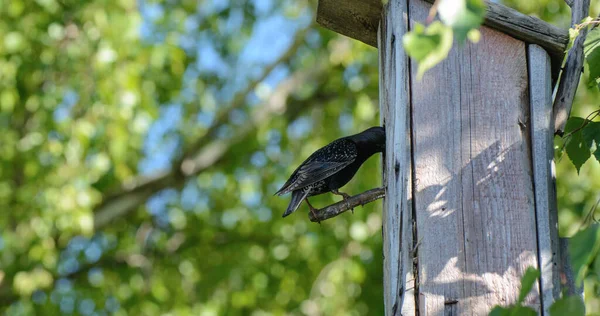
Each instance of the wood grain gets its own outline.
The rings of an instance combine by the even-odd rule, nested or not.
[[[389,1],[382,11],[381,25],[378,34],[380,88],[379,92],[382,123],[386,130],[386,149],[384,161],[384,185],[386,189],[386,196],[384,200],[383,223],[384,281],[384,295],[385,315],[415,315],[414,284],[412,251],[413,245],[412,210],[409,201],[411,195],[409,183],[410,177],[410,121],[409,102],[410,98],[409,85],[409,60],[402,47],[401,40],[407,29],[407,22],[405,18],[408,9],[406,0]]]
[[[526,48],[524,43],[492,29],[483,26],[481,41],[476,45],[467,44],[462,48],[454,47],[446,60],[428,72],[419,83],[416,79],[416,64],[412,64],[411,82],[415,187],[414,198],[416,213],[418,248],[419,307],[428,315],[463,314],[485,315],[497,304],[505,305],[516,302],[520,285],[520,278],[529,266],[537,267],[536,223],[529,140],[530,132],[526,125],[529,119],[529,104]],[[420,1],[411,1],[409,7],[410,24],[426,19],[430,5]],[[539,287],[534,287],[533,294],[528,297],[527,304],[539,311]]]
[[[554,168],[554,154],[552,110],[552,84],[550,78],[550,58],[542,47],[535,45],[528,45],[529,94],[530,98],[532,151],[533,174],[535,194],[536,216],[538,240],[538,260],[541,272],[541,279],[542,307],[544,314],[549,315],[549,306],[560,297],[559,254],[558,225]]]
[[[343,1],[337,0],[319,0],[318,4],[316,21],[324,27],[334,31],[365,43],[371,46],[378,47],[378,42],[377,33],[382,13],[382,0],[347,0]]]
[[[528,16],[508,7],[492,2],[487,1],[488,9],[484,25],[510,35],[515,38],[528,43],[538,44],[548,51],[552,58],[553,73],[558,74],[568,40],[568,31],[557,27],[534,17]],[[323,26],[336,32],[358,40],[372,46],[377,46],[377,27],[381,18],[382,0],[319,0],[317,12],[317,22]],[[435,0],[426,0],[432,4]]]

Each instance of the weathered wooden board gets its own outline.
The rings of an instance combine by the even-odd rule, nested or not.
[[[553,136],[554,132],[552,116],[553,111],[552,100],[552,92],[550,76],[550,58],[542,47],[535,45],[528,45],[529,94],[530,98],[532,151],[536,212],[538,239],[538,260],[541,272],[542,305],[544,314],[549,315],[549,308],[555,299],[559,298],[560,294],[559,259],[559,248],[557,222],[556,193],[555,189]]]
[[[552,58],[553,74],[558,74],[566,46],[569,38],[567,30],[562,29],[536,18],[525,15],[515,10],[502,5],[488,1],[488,10],[485,25],[510,35],[525,42],[537,44],[545,48],[550,54]],[[377,46],[377,29],[381,16],[382,0],[319,0],[316,19],[319,24],[338,33],[351,37],[372,46]],[[425,0],[432,3],[436,0]]]
[[[413,272],[414,265],[412,259],[413,253],[412,208],[409,200],[411,195],[410,178],[410,121],[409,102],[410,98],[409,85],[409,59],[402,48],[401,39],[407,28],[407,22],[405,18],[408,9],[406,0],[388,1],[384,11],[379,31],[379,74],[381,83],[379,92],[382,123],[386,129],[386,147],[384,169],[384,185],[386,189],[386,196],[384,200],[383,229],[384,275],[384,302],[386,315],[415,315],[415,299],[414,295],[415,283]]]
[[[537,267],[536,221],[530,149],[528,78],[526,48],[524,43],[498,31],[483,27],[481,40],[477,45],[468,44],[461,48],[454,47],[447,60],[426,73],[422,81],[416,81],[416,64],[411,64],[411,99],[413,127],[414,199],[417,224],[419,299],[420,312],[429,315],[487,314],[495,304],[507,305],[516,301],[521,277],[528,266]],[[410,1],[409,8],[410,22],[425,20],[430,5],[420,1]],[[528,297],[527,304],[540,310],[539,287],[534,287],[534,294]]]
[[[346,1],[336,0],[319,0],[318,4],[316,22],[325,27],[334,31],[365,43],[371,46],[378,47],[378,40],[377,33],[382,13],[382,2],[379,0],[350,0]]]

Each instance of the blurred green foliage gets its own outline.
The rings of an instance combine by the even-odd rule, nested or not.
[[[303,209],[285,220],[279,219],[289,199],[271,196],[299,162],[312,151],[334,139],[377,124],[377,51],[306,23],[314,20],[315,7],[291,1],[259,3],[232,1],[224,5],[211,1],[0,1],[0,204],[2,208],[0,244],[0,311],[9,315],[112,314],[153,315],[167,313],[175,315],[265,314],[304,313],[382,314],[381,217],[377,202],[322,225],[310,223]],[[160,173],[187,153],[204,150],[193,145],[199,143],[228,143],[225,154],[199,174],[188,176],[178,184],[160,183],[151,189],[151,199],[137,201],[134,210],[97,229],[95,220],[102,202],[123,194],[141,178]],[[265,60],[244,51],[261,32],[260,23],[283,21],[297,26],[298,32],[271,36],[289,37],[288,44]],[[283,96],[285,107],[266,116],[256,112],[277,97],[279,77],[285,78],[308,69],[316,70]],[[372,158],[345,191],[353,194],[380,184],[379,160]],[[315,197],[313,204],[322,206],[336,200],[330,196]],[[257,124],[248,124],[248,117],[257,117]],[[268,77],[261,78],[261,72],[269,67]]]
[[[178,315],[383,314],[380,201],[317,225],[309,222],[302,209],[284,220],[279,218],[289,200],[271,196],[298,164],[316,149],[334,139],[379,124],[377,50],[308,23],[314,20],[315,4],[296,1],[97,0],[0,0],[0,209],[0,313],[11,315],[107,315]],[[578,175],[567,158],[557,163],[561,234],[572,235],[596,201],[600,185],[600,164],[587,161]],[[562,0],[506,1],[508,5],[568,28],[569,13]],[[356,194],[381,184],[379,158],[370,159],[343,191]],[[598,107],[599,93],[581,86],[574,113],[582,117]],[[248,52],[263,29],[282,29],[288,22],[297,27],[293,32],[266,36],[273,46]],[[592,272],[586,280],[587,311],[600,311],[598,279]],[[127,210],[99,227],[97,217],[108,214],[100,207],[118,196],[131,205],[111,208]],[[204,153],[202,172],[187,174],[176,164],[198,152]],[[338,198],[327,195],[314,198],[314,206],[324,206]],[[296,79],[287,91],[279,90],[287,78]],[[591,13],[599,14],[599,5],[595,3]],[[167,173],[163,181],[149,181]]]

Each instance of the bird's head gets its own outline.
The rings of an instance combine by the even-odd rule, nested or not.
[[[385,131],[383,127],[376,126],[368,129],[358,134],[351,136],[352,140],[360,146],[374,153],[379,152],[383,152],[385,149]]]

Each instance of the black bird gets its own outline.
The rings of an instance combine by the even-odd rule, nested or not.
[[[351,196],[337,190],[349,182],[363,163],[371,156],[378,152],[383,152],[385,148],[385,132],[383,127],[372,127],[360,133],[341,138],[334,141],[315,152],[298,167],[276,195],[281,195],[292,192],[292,199],[283,216],[286,217],[297,209],[303,200],[305,200],[314,216],[315,209],[308,201],[307,197],[330,192],[337,195],[341,195],[345,199]]]

